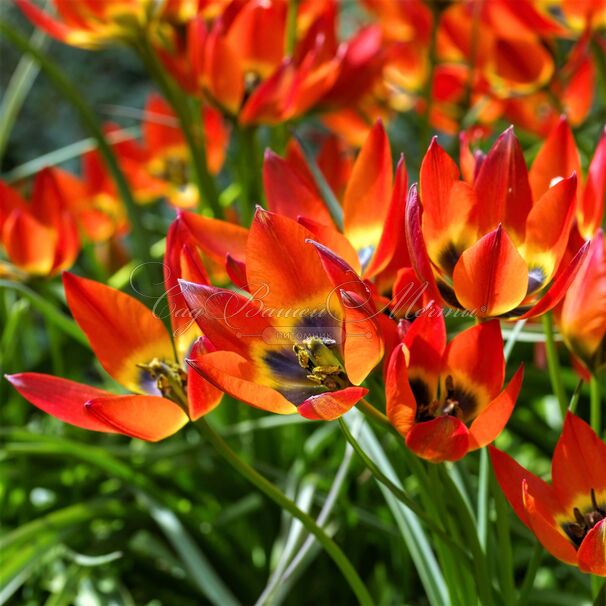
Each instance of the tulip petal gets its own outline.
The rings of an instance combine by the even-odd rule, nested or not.
[[[551,310],[559,303],[566,293],[567,290],[575,278],[588,251],[590,242],[586,242],[578,251],[566,268],[560,271],[556,276],[548,291],[544,294],[536,304],[522,314],[515,318],[519,320],[537,317]]]
[[[593,489],[597,493],[606,493],[606,468],[601,462],[606,461],[606,445],[596,434],[587,423],[571,413],[567,413],[562,433],[555,448],[552,465],[552,479],[554,488],[562,505],[567,509],[571,510],[581,499],[590,503],[590,494]]]
[[[165,361],[174,361],[174,355],[169,335],[162,321],[149,309],[135,299],[117,290],[100,283],[76,276],[67,272],[62,275],[67,301],[74,318],[86,335],[96,356],[105,370],[117,381],[132,392],[158,394],[155,386],[148,385],[148,375],[136,364],[146,364],[155,358]]]
[[[446,461],[455,461],[461,459],[469,451],[469,432],[464,423],[452,416],[442,416],[429,421],[415,424],[406,436],[406,446],[420,457],[434,463],[438,463]]]
[[[248,235],[248,230],[238,225],[229,222],[202,216],[188,211],[181,211],[180,216],[190,231],[200,249],[216,264],[223,266],[227,252],[239,261],[245,261],[246,242]]]
[[[344,196],[343,206],[344,214],[344,233],[358,252],[363,268],[367,265],[380,241],[389,208],[392,190],[392,161],[389,141],[382,124],[379,120],[371,130],[353,166],[351,174]]]
[[[380,329],[376,318],[377,314],[365,299],[360,298],[355,292],[340,290],[339,295],[344,311],[345,341],[343,347],[343,354],[346,373],[350,381],[355,385],[360,384],[380,361],[384,352]]]
[[[575,141],[570,127],[565,117],[561,117],[557,124],[548,135],[536,156],[529,172],[529,179],[534,200],[538,200],[549,188],[554,179],[567,177],[574,173],[581,175],[581,169],[580,160]]]
[[[61,41],[65,41],[73,30],[65,24],[51,17],[32,2],[29,0],[15,0],[15,3],[29,20],[38,27],[53,37]]]
[[[386,217],[382,235],[375,252],[365,272],[365,276],[370,279],[384,270],[395,260],[398,264],[398,268],[410,265],[407,245],[404,237],[405,229],[406,205],[407,186],[408,180],[404,159],[402,156],[396,168],[396,178],[388,211]]]
[[[606,199],[606,128],[602,134],[600,141],[596,149],[590,165],[583,195],[579,201],[578,214],[579,229],[584,237],[591,238],[601,224],[604,214],[604,207]]]
[[[428,404],[437,398],[439,377],[443,370],[443,357],[446,346],[446,328],[444,318],[441,309],[431,303],[412,324],[404,335],[403,342],[409,352],[408,373],[412,389],[418,404]]]
[[[263,168],[263,181],[269,211],[297,220],[300,216],[311,218],[323,225],[334,225],[330,215],[322,200],[317,194],[286,161],[268,149],[265,153]]]
[[[263,315],[264,308],[260,299],[247,298],[233,291],[212,286],[198,284],[181,280],[179,282],[185,300],[193,318],[205,335],[217,349],[233,351],[247,356],[251,347],[262,338],[266,331],[271,329],[271,324]]]
[[[188,361],[188,363],[208,381],[224,392],[235,398],[260,409],[279,414],[291,414],[297,411],[296,407],[276,390],[261,382],[266,377],[260,377],[260,372],[254,364],[235,352],[223,351],[215,351]]]
[[[570,349],[575,353],[591,368],[594,355],[598,352],[606,333],[606,244],[603,233],[600,229],[592,240],[586,257],[581,265],[577,274],[567,291],[562,305],[559,324],[561,333]]]
[[[359,258],[357,253],[347,238],[333,226],[324,225],[306,217],[298,217],[298,222],[304,227],[310,231],[316,241],[331,250],[344,260],[357,274],[361,274],[361,267]]]
[[[57,235],[55,231],[39,222],[26,211],[15,209],[10,213],[3,226],[2,233],[2,241],[7,255],[11,262],[29,274],[38,275],[48,275],[52,270],[55,260],[55,252],[57,241]]]
[[[413,184],[409,191],[406,207],[406,240],[408,244],[408,250],[412,266],[415,270],[420,281],[427,284],[427,295],[432,299],[436,301],[442,301],[435,279],[430,259],[428,255],[422,230],[422,215],[423,211],[421,207],[416,184]]]
[[[493,442],[503,430],[511,415],[519,394],[522,384],[524,372],[522,364],[509,383],[501,393],[484,408],[472,423],[469,429],[470,433],[470,450],[474,450],[485,446]]]
[[[578,566],[582,572],[604,577],[606,576],[606,519],[603,519],[594,526],[588,533],[581,544],[577,553]]]
[[[433,463],[441,463],[445,461],[457,461],[465,456],[469,448],[469,432],[464,423],[451,416],[443,416],[435,419],[414,425],[406,437],[406,444],[416,455]]]
[[[543,546],[555,557],[560,560],[569,564],[576,564],[577,560],[577,553],[572,543],[550,515],[544,511],[543,504],[534,497],[528,484],[525,481],[522,486],[524,507],[525,507],[529,526]]]
[[[386,414],[392,424],[401,435],[406,436],[414,423],[417,407],[417,403],[409,382],[407,367],[406,351],[404,345],[398,345],[390,356],[385,382],[386,400]]]
[[[574,216],[577,185],[576,174],[562,180],[547,190],[534,205],[528,216],[526,227],[526,237],[524,245],[524,257],[527,263],[531,280],[529,291],[537,290],[550,281],[565,253]]]
[[[525,469],[506,453],[492,446],[488,446],[491,462],[498,482],[509,503],[521,521],[530,528],[530,521],[524,503],[523,486],[525,482],[535,499],[540,500],[544,507],[555,516],[561,509],[552,486]]]
[[[528,266],[520,255],[505,231],[500,227],[481,238],[475,245],[464,251],[454,269],[453,280],[456,296],[464,308],[472,311],[480,318],[502,315],[517,307],[525,297],[528,286]]]
[[[179,406],[170,400],[158,396],[124,395],[96,398],[90,399],[85,405],[88,412],[101,421],[113,427],[121,433],[146,441],[155,442],[166,438],[175,433],[185,425],[189,420],[187,416]]]
[[[113,426],[90,415],[85,408],[85,403],[91,399],[109,397],[114,396],[109,392],[68,380],[48,375],[36,373],[20,373],[6,376],[7,379],[20,394],[28,401],[40,409],[62,421],[81,428],[90,430],[113,433],[117,431]]]
[[[212,384],[205,380],[190,364],[187,370],[187,393],[189,417],[193,421],[210,412],[219,405],[224,394]],[[193,346],[188,358],[196,360],[210,351],[214,351],[213,347],[207,339],[199,339]]]
[[[297,409],[300,415],[308,419],[330,421],[338,418],[347,412],[363,398],[365,397],[368,392],[367,388],[353,386],[337,391],[324,393],[307,398]]]
[[[512,236],[513,240],[517,243],[524,241],[526,219],[532,207],[532,198],[524,156],[512,128],[508,128],[498,139],[487,155],[481,167],[474,185],[481,206],[478,211],[481,232],[485,233],[494,229],[501,223]]]
[[[503,341],[499,321],[492,320],[474,326],[463,331],[456,335],[448,345],[445,355],[445,368],[443,372],[452,376],[454,382],[455,390],[460,390],[474,400],[475,407],[471,410],[464,409],[466,418],[474,418],[492,400],[497,396],[502,388],[505,374],[505,360],[503,354]]]
[[[249,288],[253,291],[262,288],[266,294],[263,299],[264,304],[272,308],[288,308],[299,305],[305,300],[315,302],[318,306],[326,305],[326,299],[332,289],[318,256],[307,242],[311,235],[304,227],[292,220],[258,208],[250,230],[246,252],[246,269]]]

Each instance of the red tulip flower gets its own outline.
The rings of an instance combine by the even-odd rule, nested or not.
[[[490,454],[494,470],[501,488],[518,517],[537,537],[544,547],[555,557],[566,563],[578,566],[581,571],[599,576],[606,576],[606,469],[603,464],[606,459],[606,446],[585,422],[571,413],[567,413],[562,434],[556,446],[552,463],[552,484],[547,483],[522,467],[508,455],[491,446]]]
[[[39,373],[20,373],[6,377],[22,396],[37,407],[67,423],[86,429],[112,433],[119,433],[149,441],[157,441],[172,435],[187,423],[212,410],[220,401],[222,394],[191,369],[187,370],[182,359],[177,361],[169,334],[162,321],[139,301],[117,290],[96,282],[65,272],[64,281],[67,302],[76,321],[85,333],[96,356],[103,367],[129,394],[116,394],[69,380]]]
[[[45,276],[53,275],[70,267],[75,261],[80,251],[80,242],[76,222],[68,207],[69,200],[60,186],[59,170],[47,168],[38,173],[35,177],[30,201],[26,202],[17,191],[0,182],[0,241],[11,264],[28,275]],[[9,274],[14,272],[6,268]]]
[[[461,332],[447,344],[444,318],[441,310],[430,305],[425,312],[413,322],[400,345],[394,349],[389,362],[386,379],[386,396],[387,416],[395,428],[405,437],[407,446],[419,456],[433,462],[456,461],[469,452],[483,447],[492,442],[502,431],[510,417],[522,384],[523,370],[521,366],[504,389],[505,365],[501,332],[497,319],[480,324]]]
[[[498,139],[485,158],[478,159],[472,183],[460,180],[458,167],[434,139],[422,163],[420,175],[420,199],[415,188],[411,190],[407,210],[408,241],[412,260],[420,278],[426,280],[433,297],[445,305],[470,311],[478,317],[528,318],[543,314],[559,302],[573,278],[586,247],[581,250],[570,264],[562,263],[574,218],[577,177],[574,173],[566,175],[537,197],[533,196],[522,151],[512,129],[508,129]]]
[[[247,240],[245,274],[250,297],[220,288],[181,281],[182,292],[193,316],[215,351],[191,357],[188,361],[205,379],[233,397],[258,408],[281,414],[298,412],[307,418],[328,420],[337,418],[357,403],[368,392],[360,384],[380,360],[383,348],[375,313],[366,288],[353,270],[341,259],[320,244],[312,242],[313,234],[298,223],[282,216],[258,209]]]

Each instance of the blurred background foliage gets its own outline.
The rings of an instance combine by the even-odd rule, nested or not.
[[[75,429],[33,408],[2,380],[0,390],[2,426],[0,504],[2,514],[0,603],[28,606],[174,605],[254,603],[287,555],[298,551],[306,538],[299,525],[225,465],[192,426],[158,445]],[[337,424],[310,423],[298,417],[272,417],[226,398],[211,418],[232,447],[316,516],[324,506],[330,509],[328,529],[343,549],[380,605],[428,603],[398,517],[360,461],[347,450]],[[27,369],[54,374],[111,389],[110,381],[90,351],[46,321],[31,299],[12,289],[2,288],[0,299],[1,374]],[[101,117],[135,127],[138,120],[124,115],[120,108],[141,108],[152,84],[132,53],[119,47],[92,54],[46,40],[47,52],[77,84]],[[528,366],[523,391],[510,423],[497,444],[535,472],[548,473],[550,457],[559,432],[559,412],[543,363],[534,364],[541,356],[541,344],[519,340],[509,363],[510,373],[524,360]],[[28,161],[86,137],[70,108],[44,77],[38,77],[16,120],[1,170],[5,173]],[[271,604],[351,604],[353,599],[340,574],[325,553],[313,545],[294,574],[276,588]],[[590,578],[544,554],[530,603],[548,606],[580,606],[589,591]],[[405,113],[389,126],[394,151],[405,151],[413,174],[422,151],[416,116]],[[511,514],[516,585],[521,586],[536,538]],[[480,455],[475,452],[453,467],[471,502],[475,502]],[[595,108],[596,115],[576,134],[585,162],[596,141],[604,107]],[[393,437],[380,435],[381,443],[411,493],[416,491]],[[0,86],[5,90],[20,57],[14,49],[1,42]],[[9,1],[0,3],[1,16],[21,31],[31,32],[30,26]],[[579,382],[562,350],[562,376],[570,396]],[[492,529],[488,535],[492,569],[498,572],[501,555]],[[583,387],[578,412],[586,416],[589,395]],[[541,340],[540,330],[527,327],[527,339]],[[50,284],[32,284],[42,298]],[[442,494],[435,493],[437,507],[449,507]],[[536,149],[536,141],[525,139],[530,158]],[[372,394],[374,404],[382,405],[380,394]],[[344,476],[342,485],[335,484],[340,469]],[[77,170],[76,158],[66,165]]]

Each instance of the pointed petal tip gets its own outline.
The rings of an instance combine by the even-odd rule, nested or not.
[[[276,158],[280,158],[280,156],[269,147],[266,147],[264,151],[264,161],[268,161],[272,160]]]

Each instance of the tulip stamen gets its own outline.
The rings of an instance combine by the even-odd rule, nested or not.
[[[416,416],[417,422],[429,421],[441,416],[453,416],[462,420],[464,416],[462,407],[454,385],[454,381],[451,375],[447,375],[445,382],[445,395],[443,399],[436,399],[430,402],[418,403]]]
[[[573,514],[575,521],[565,525],[564,529],[567,533],[569,537],[578,548],[585,537],[590,530],[602,520],[606,518],[606,511],[598,505],[595,490],[591,488],[591,502],[593,509],[585,513],[581,512],[579,508],[573,507]]]
[[[173,401],[179,405],[187,407],[187,397],[186,393],[187,383],[187,375],[181,367],[174,363],[154,358],[150,362],[137,364],[138,367],[146,371],[156,383],[156,385],[162,396]]]
[[[307,377],[312,383],[326,387],[328,391],[334,391],[348,387],[350,384],[341,362],[334,350],[336,343],[334,339],[315,337],[309,337],[292,346],[300,367],[308,371]]]

